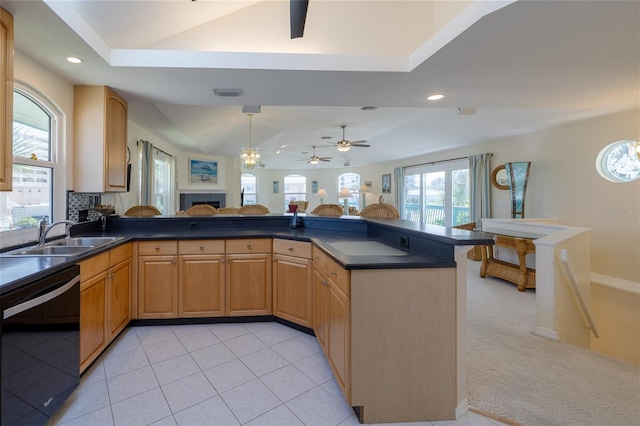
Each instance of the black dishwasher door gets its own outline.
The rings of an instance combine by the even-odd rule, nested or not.
[[[0,383],[1,392],[0,409],[0,422],[1,426],[16,425],[45,425],[79,383],[79,321],[80,301],[79,266],[74,266],[4,295],[0,299],[1,316],[0,323],[1,370]]]

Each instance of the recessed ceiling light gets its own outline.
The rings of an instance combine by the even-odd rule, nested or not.
[[[288,146],[284,144],[279,146],[281,147],[279,148],[285,148]]]
[[[444,98],[446,96],[442,94],[434,94],[427,97],[427,100],[431,101],[440,100]]]
[[[80,58],[75,56],[70,56],[66,58],[67,61],[74,64],[79,64],[83,62],[84,61]]]

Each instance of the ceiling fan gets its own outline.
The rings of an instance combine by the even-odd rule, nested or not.
[[[328,162],[330,161],[332,157],[318,157],[315,152],[316,146],[313,146],[313,154],[310,158],[303,160],[296,160],[299,161],[307,161],[307,163],[315,165],[322,161],[324,162]]]
[[[364,140],[354,141],[349,141],[345,139],[345,131],[346,125],[341,125],[343,133],[343,139],[332,145],[333,145],[338,147],[338,151],[342,152],[346,152],[350,150],[350,148],[355,147],[368,147],[372,146],[365,143],[368,142]]]

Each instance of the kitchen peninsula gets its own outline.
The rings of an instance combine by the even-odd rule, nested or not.
[[[132,320],[152,324],[155,319],[198,322],[222,320],[275,319],[297,327],[304,327],[316,335],[346,400],[366,423],[454,420],[467,412],[465,383],[466,295],[466,246],[493,244],[493,238],[487,234],[395,220],[378,220],[355,217],[330,218],[300,215],[302,228],[289,229],[290,215],[241,216],[237,215],[210,217],[109,218],[104,235],[96,221],[73,227],[72,235],[94,236],[103,235],[125,237],[123,244],[132,244],[132,270],[130,310]],[[20,278],[16,272],[10,274],[8,283],[4,271],[24,270],[24,264],[34,265],[33,258],[1,258],[3,272],[0,284],[10,286],[27,285],[33,274]],[[205,309],[203,297],[188,296],[187,291],[203,291],[205,281],[211,281],[218,297],[210,297],[210,306]],[[43,274],[59,267],[56,263],[81,263],[94,257],[78,257],[42,263]],[[216,271],[214,277],[206,271]]]

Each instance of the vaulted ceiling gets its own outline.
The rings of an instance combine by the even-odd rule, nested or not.
[[[521,0],[517,1],[466,0],[450,1],[404,0],[310,0],[303,38],[289,38],[289,2],[284,0],[91,0],[2,0],[2,6],[15,16],[16,48],[76,84],[107,84],[129,100],[130,119],[184,151],[235,157],[249,142],[249,121],[241,106],[261,106],[261,112],[252,116],[252,145],[261,148],[265,168],[341,167],[347,158],[353,166],[409,157],[530,131],[559,122],[636,107],[640,104],[640,2],[634,1]],[[348,140],[367,140],[371,147],[339,152],[331,145],[342,139],[342,123]],[[300,161],[309,156],[314,145],[321,156],[333,156],[333,161],[313,166]],[[214,97],[213,89],[243,89],[240,97]],[[84,62],[75,66],[64,61],[69,54],[81,57]],[[443,100],[431,102],[425,98],[433,92],[447,95]],[[460,114],[459,108],[475,110],[475,115]]]

